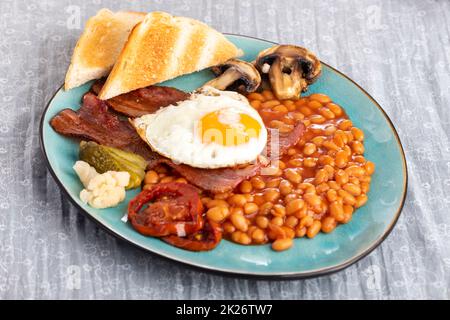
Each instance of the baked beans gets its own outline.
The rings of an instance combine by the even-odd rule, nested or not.
[[[305,133],[297,144],[291,147],[281,160],[271,162],[269,174],[255,176],[242,182],[233,192],[222,194],[202,194],[201,199],[206,208],[207,217],[222,224],[225,238],[242,245],[272,243],[272,250],[279,251],[289,249],[293,244],[293,237],[315,237],[319,232],[330,233],[340,224],[349,223],[356,209],[367,203],[370,186],[371,176],[375,171],[374,163],[364,158],[364,132],[353,125],[342,107],[332,101],[326,94],[315,94],[295,100],[278,101],[271,91],[265,90],[260,93],[252,93],[247,96],[251,106],[259,112],[266,126],[285,132],[291,131],[299,120],[307,127]],[[146,172],[143,188],[148,188],[157,183],[167,181],[187,182],[186,180],[164,167],[158,167]]]

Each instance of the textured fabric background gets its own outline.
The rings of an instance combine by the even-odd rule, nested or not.
[[[104,0],[82,1],[33,0],[21,1],[1,0],[0,5],[0,298],[115,299],[187,298],[204,299],[227,298],[296,299],[343,299],[450,298],[450,114],[450,1],[427,0],[367,1],[354,0],[318,1],[229,0],[225,1],[124,1]],[[394,231],[382,245],[366,258],[344,271],[325,277],[300,281],[262,281],[238,279],[194,271],[176,263],[148,254],[110,236],[82,216],[61,193],[47,170],[39,149],[38,134],[38,121],[47,102],[63,81],[73,47],[87,18],[103,7],[146,11],[161,10],[202,20],[221,31],[254,36],[280,42],[301,44],[319,53],[320,58],[344,72],[364,87],[385,108],[398,130],[405,148],[409,169],[408,197],[401,217]]]

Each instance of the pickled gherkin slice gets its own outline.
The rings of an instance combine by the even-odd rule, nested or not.
[[[81,140],[79,152],[79,159],[88,163],[96,169],[98,173],[103,173],[109,171],[127,171],[130,175],[130,181],[126,189],[132,189],[140,186],[145,174],[145,169],[147,164],[144,158],[136,154],[124,151],[119,149],[98,144],[92,141],[87,142]]]

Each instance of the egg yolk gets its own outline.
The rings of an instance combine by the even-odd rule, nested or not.
[[[242,144],[248,143],[251,138],[257,138],[259,135],[261,130],[261,126],[259,122],[247,114],[228,110],[219,110],[207,114],[200,119],[200,132],[203,143],[210,143],[214,142],[226,146],[236,146]]]

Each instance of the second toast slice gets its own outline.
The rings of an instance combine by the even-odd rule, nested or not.
[[[241,55],[241,51],[222,34],[203,23],[193,19],[182,17],[175,17],[163,12],[152,12],[147,15],[142,22],[134,28],[129,37],[103,88],[99,94],[99,98],[105,100],[130,91],[158,83],[186,74],[201,70],[224,62]]]

